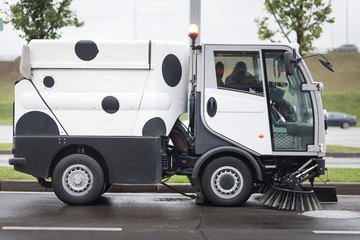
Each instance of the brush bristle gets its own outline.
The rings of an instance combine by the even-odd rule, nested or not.
[[[264,193],[260,199],[260,202],[265,205],[283,210],[302,211],[306,211],[321,210],[322,207],[315,194],[313,190],[293,190],[280,188],[273,186],[265,193]]]

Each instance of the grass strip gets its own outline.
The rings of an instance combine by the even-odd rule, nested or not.
[[[329,168],[328,170],[329,180],[332,182],[360,182],[360,169],[354,168]],[[324,182],[326,179],[326,175],[324,175],[320,177]],[[317,181],[321,181],[318,177],[316,180]]]
[[[12,148],[12,144],[10,143],[0,143],[0,150],[5,150],[3,149],[7,150]]]
[[[179,175],[174,175],[172,176],[171,176],[169,180],[165,181],[164,180],[163,178],[163,182],[170,183],[190,183],[189,178],[187,176]]]
[[[8,125],[12,124],[13,114],[13,105],[12,101],[1,101],[0,104],[0,124],[3,124]]]
[[[0,167],[0,180],[34,180],[37,179],[30,175],[16,171],[12,167],[8,166],[10,167]]]
[[[335,145],[327,145],[326,147],[326,151],[329,152],[360,152],[360,148],[356,147],[341,146]]]

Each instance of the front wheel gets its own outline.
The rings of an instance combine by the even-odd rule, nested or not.
[[[92,203],[100,197],[103,192],[105,183],[104,180],[104,175],[101,166],[92,157],[81,154],[72,154],[62,159],[55,167],[52,180],[54,192],[61,201],[70,205],[87,205]]]
[[[246,202],[252,193],[253,183],[252,175],[249,169],[245,163],[233,157],[222,157],[213,161],[208,165],[206,167],[202,176],[201,184],[203,193],[208,201],[213,204],[219,206],[239,206]]]

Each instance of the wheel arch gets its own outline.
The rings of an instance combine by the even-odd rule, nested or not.
[[[197,161],[193,169],[192,176],[193,180],[197,178],[200,171],[208,164],[213,160],[220,157],[227,156],[231,156],[236,158],[240,161],[242,161],[248,166],[250,170],[253,175],[254,179],[261,181],[263,180],[263,176],[261,168],[257,160],[250,154],[246,151],[242,149],[230,146],[221,146],[212,149],[202,155]]]
[[[91,157],[100,164],[101,167],[103,171],[105,177],[105,181],[108,182],[109,180],[109,170],[104,157],[95,149],[87,145],[79,144],[75,144],[67,146],[59,151],[52,160],[48,167],[47,176],[51,177],[53,176],[53,172],[56,166],[64,157],[74,154],[83,154]]]

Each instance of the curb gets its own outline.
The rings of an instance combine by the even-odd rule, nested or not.
[[[336,189],[336,194],[339,195],[360,195],[360,182],[330,182],[326,183],[316,182],[314,184],[315,187],[335,187]],[[305,187],[310,187],[310,183],[306,183],[302,185]]]
[[[113,193],[173,193],[174,191],[167,187],[161,184],[113,184],[111,188],[107,191]],[[8,191],[31,192],[53,192],[52,188],[45,188],[41,186],[36,180],[0,180],[0,191]],[[188,193],[196,193],[190,183],[169,183],[169,185],[178,191]]]
[[[0,154],[9,155],[13,154],[12,153],[11,149],[0,149]]]
[[[113,185],[108,192],[115,193],[174,193],[174,191],[165,186],[161,184],[113,184]],[[40,186],[36,180],[0,180],[0,191],[8,191],[31,192],[53,192],[52,188],[44,188]],[[338,195],[360,195],[360,183],[348,182],[342,183],[314,183],[315,186],[331,187],[335,187]],[[196,193],[190,183],[173,183],[168,185],[180,192],[187,193]],[[310,184],[304,184],[305,187],[310,186]]]

